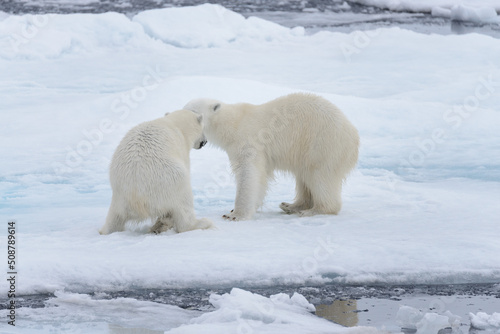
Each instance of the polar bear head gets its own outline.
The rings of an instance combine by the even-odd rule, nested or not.
[[[184,109],[190,110],[204,116],[207,120],[215,112],[221,108],[222,102],[217,100],[206,98],[200,98],[192,100],[185,105]]]
[[[194,149],[200,149],[208,142],[203,132],[203,115],[199,113],[194,112],[190,110],[183,109],[170,113],[166,113],[164,117],[170,120],[175,123],[177,127],[179,127],[186,137],[190,143],[192,143]]]
[[[209,141],[213,143],[217,146],[221,146],[219,141],[223,132],[232,126],[228,124],[226,115],[231,110],[223,110],[225,105],[225,104],[217,100],[205,98],[200,98],[188,102],[183,108],[202,115],[204,131]]]

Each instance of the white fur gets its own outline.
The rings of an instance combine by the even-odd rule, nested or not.
[[[212,222],[206,218],[196,219],[193,206],[193,198],[190,181],[190,167],[189,152],[191,148],[201,148],[206,142],[202,131],[201,116],[189,110],[179,110],[158,119],[140,124],[129,131],[120,143],[113,156],[110,168],[110,181],[113,192],[111,205],[104,225],[100,231],[102,235],[124,230],[126,222],[131,221],[139,222],[148,218],[157,219],[156,224],[152,227],[151,232],[159,233],[173,227],[178,233],[196,229],[203,229],[212,227]]]
[[[268,180],[273,177],[274,169],[289,172],[296,176],[296,198],[293,204],[283,203],[279,206],[287,213],[297,213],[302,216],[321,214],[337,214],[341,208],[341,194],[342,184],[347,175],[355,166],[358,158],[359,136],[356,129],[339,109],[327,100],[315,95],[298,93],[282,97],[261,105],[241,104],[225,104],[219,101],[208,99],[197,99],[188,103],[185,108],[204,114],[204,132],[210,142],[226,151],[230,159],[237,183],[235,210],[223,217],[229,219],[250,219],[261,204],[266,193]]]

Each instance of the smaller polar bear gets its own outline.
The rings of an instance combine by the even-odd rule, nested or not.
[[[339,109],[324,98],[310,94],[297,93],[282,97],[261,105],[254,105],[246,103],[228,104],[209,99],[197,99],[188,103],[184,108],[201,113],[204,118],[204,132],[210,142],[226,151],[230,160],[237,184],[235,204],[234,210],[222,217],[227,219],[236,220],[250,219],[262,203],[266,193],[268,182],[273,176],[274,169],[292,173],[296,179],[296,196],[293,204],[283,202],[279,207],[288,214],[296,213],[303,217],[319,214],[337,214],[341,208],[341,194],[342,184],[348,173],[355,167],[358,158],[359,136],[356,129]]]
[[[206,218],[196,219],[193,204],[193,198],[190,181],[190,166],[189,153],[191,148],[199,149],[204,146],[206,142],[202,129],[202,116],[188,110],[178,110],[158,119],[140,124],[129,131],[122,140],[114,153],[110,167],[110,182],[113,191],[111,205],[105,223],[99,233],[108,234],[119,231],[124,231],[126,222],[131,221],[141,222],[148,218],[157,219],[156,224],[151,228],[151,232],[158,233],[174,228],[177,233],[198,229],[207,229],[213,226],[212,222]]]

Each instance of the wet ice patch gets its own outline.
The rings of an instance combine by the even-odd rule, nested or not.
[[[17,315],[21,320],[16,325],[20,330],[31,333],[45,333],[55,331],[69,333],[77,333],[86,332],[99,333],[106,332],[113,327],[142,328],[146,326],[153,330],[167,330],[181,325],[200,315],[201,311],[185,310],[175,306],[146,301],[141,301],[131,298],[121,298],[109,299],[106,294],[99,293],[94,296],[82,294],[57,291],[54,298],[49,299],[46,303],[44,308],[28,308],[24,307],[17,310]],[[0,313],[4,319],[3,313],[7,311],[3,309]]]

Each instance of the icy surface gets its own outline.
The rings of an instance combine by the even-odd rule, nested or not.
[[[141,24],[149,35],[166,43],[185,48],[206,47],[212,47],[221,46],[237,40],[252,39],[261,39],[269,41],[288,37],[294,33],[302,35],[304,30],[299,28],[291,30],[277,24],[254,17],[246,18],[219,5],[206,4],[195,7],[184,7],[145,11],[136,15],[132,20]],[[188,14],[190,20],[185,19]]]
[[[245,19],[218,6],[206,5],[173,13],[167,9],[143,13],[131,20],[122,14],[12,15],[0,20],[0,155],[5,158],[0,166],[0,221],[17,220],[20,253],[18,294],[28,294],[63,290],[79,293],[141,288],[174,288],[194,286],[246,286],[335,282],[354,283],[435,283],[492,282],[500,280],[498,201],[500,197],[499,71],[500,41],[481,35],[446,36],[424,35],[396,28],[346,34],[322,32],[310,36],[267,22]],[[344,185],[344,207],[339,215],[302,218],[281,214],[278,203],[294,199],[294,179],[278,174],[261,211],[249,222],[227,222],[219,218],[233,208],[235,188],[225,153],[209,147],[192,152],[192,182],[197,216],[212,218],[219,229],[160,236],[146,234],[147,225],[122,233],[100,236],[97,231],[103,223],[111,197],[107,169],[112,153],[125,132],[136,124],[179,108],[192,98],[207,96],[230,102],[260,103],[296,91],[316,92],[339,106],[358,128],[362,139],[359,165]],[[161,30],[161,20],[168,20],[172,30],[182,31],[190,21],[197,34],[172,36]],[[217,35],[213,35],[212,27],[222,27]],[[5,246],[5,228],[0,241]]]
[[[307,333],[380,333],[375,328],[363,327],[348,329],[313,315],[314,307],[306,301],[302,295],[295,294],[291,297],[285,294],[273,295],[268,298],[243,290],[234,288],[230,293],[221,295],[212,294],[209,299],[214,308],[207,312],[187,310],[174,306],[126,298],[110,298],[105,294],[99,294],[95,296],[57,291],[54,298],[49,299],[44,308],[22,308],[17,310],[20,320],[17,327],[18,332],[33,333],[135,333],[202,333],[206,334],[237,333]],[[1,310],[0,314],[5,318],[6,310]]]
[[[449,311],[439,314],[435,312],[423,312],[415,308],[408,306],[401,306],[396,316],[401,327],[407,329],[416,330],[416,334],[437,334],[441,329],[449,328],[457,330],[460,325],[461,318],[458,316],[453,314]]]
[[[500,5],[498,1],[494,0],[483,0],[481,1],[471,0],[386,0],[354,0],[353,2],[365,5],[383,8],[393,11],[405,11],[423,13],[430,13],[434,16],[451,18],[452,20],[479,23],[500,23],[500,18],[497,14],[500,10]]]
[[[239,289],[233,289],[230,294],[219,295],[213,294],[210,298],[211,304],[215,307],[215,311],[209,312],[191,320],[190,323],[172,330],[168,333],[196,334],[201,332],[206,333],[284,333],[353,333],[353,331],[314,316],[309,312],[314,311],[314,306],[307,303],[303,297],[297,303],[297,293],[291,298],[287,295],[274,295],[268,298]],[[359,327],[355,329],[358,333],[379,333],[375,328]]]
[[[17,310],[17,331],[23,333],[120,333],[120,328],[142,328],[146,325],[151,330],[165,331],[185,324],[202,314],[202,312],[186,310],[173,306],[127,298],[110,299],[105,293],[94,297],[84,294],[69,293],[57,290],[54,297],[47,301],[45,308],[21,308]],[[4,315],[7,310],[1,310],[0,314]]]
[[[474,328],[484,330],[491,330],[496,329],[500,333],[500,313],[494,313],[490,315],[486,313],[482,312],[478,312],[477,314],[470,313],[469,316],[471,322],[471,326]]]
[[[469,7],[478,8],[490,7],[500,11],[500,5],[498,1],[494,0],[353,0],[350,2],[358,3],[370,6],[385,8],[396,11],[430,12],[433,7],[452,8],[450,7],[462,5]]]
[[[483,7],[477,8],[469,7],[461,5],[451,7],[451,18],[455,20],[464,21],[469,21],[478,23],[485,22],[495,22],[500,23],[500,19],[494,7]]]

